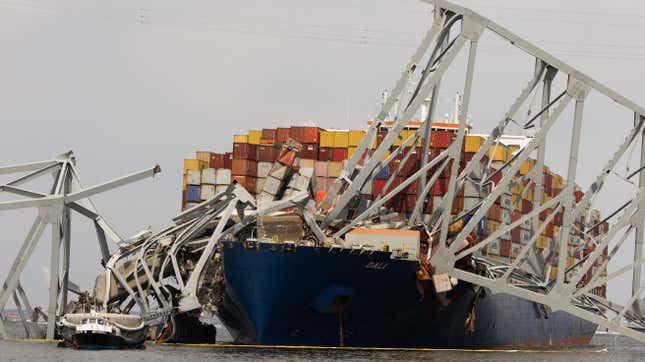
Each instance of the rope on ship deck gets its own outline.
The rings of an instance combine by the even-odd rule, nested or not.
[[[278,345],[255,345],[233,344],[201,344],[179,343],[150,343],[151,345],[170,346],[193,347],[221,348],[224,349],[271,349],[294,350],[328,350],[351,351],[405,351],[428,352],[459,352],[482,353],[573,353],[577,354],[606,353],[609,351],[605,348],[598,350],[590,350],[590,351],[575,349],[570,350],[564,349],[556,350],[544,349],[472,349],[450,348],[406,348],[384,347],[345,347],[323,346],[300,346]],[[6,338],[7,341],[47,343],[57,343],[62,340],[42,339],[16,338]]]

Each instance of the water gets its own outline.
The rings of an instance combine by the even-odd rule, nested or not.
[[[152,361],[239,361],[282,360],[297,361],[342,359],[348,361],[366,361],[389,360],[414,361],[519,361],[527,362],[540,361],[610,361],[614,362],[625,361],[645,361],[645,345],[633,341],[625,337],[613,335],[597,335],[589,346],[582,348],[557,348],[535,352],[517,351],[495,352],[441,351],[378,351],[348,350],[278,349],[264,348],[260,349],[158,345],[148,344],[145,350],[99,351],[88,351],[59,348],[52,342],[0,341],[0,361],[107,361],[116,362],[137,360],[137,362]]]

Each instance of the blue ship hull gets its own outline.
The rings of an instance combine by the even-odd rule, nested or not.
[[[340,252],[326,248],[298,246],[294,251],[286,251],[279,244],[260,244],[255,248],[245,248],[241,242],[225,242],[222,250],[225,276],[225,298],[219,309],[219,316],[237,343],[274,345],[443,348],[483,348],[504,347],[511,348],[554,345],[583,345],[588,344],[597,326],[563,312],[554,312],[545,317],[535,303],[508,295],[484,293],[475,304],[475,330],[469,334],[466,330],[465,320],[474,303],[475,289],[471,284],[461,282],[447,295],[451,302],[444,307],[439,303],[430,288],[417,281],[416,275],[418,263],[414,261],[390,259],[390,253],[380,251],[367,254],[350,254],[347,250]]]

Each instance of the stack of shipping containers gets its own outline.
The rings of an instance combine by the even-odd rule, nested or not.
[[[347,159],[352,156],[365,134],[363,130],[329,130],[308,126],[295,126],[287,128],[252,130],[245,134],[234,135],[232,153],[197,152],[195,159],[186,159],[184,163],[182,208],[186,208],[215,195],[234,180],[255,196],[260,194],[283,144],[291,138],[303,145],[294,164],[294,171],[303,168],[313,169],[316,202],[320,202],[334,181],[340,174]],[[475,238],[480,240],[502,227],[516,221],[533,210],[533,202],[536,191],[533,183],[527,188],[525,179],[512,188],[512,192],[504,193],[489,210],[486,218],[482,219],[475,229]],[[373,199],[385,195],[420,168],[423,141],[419,141],[405,164],[401,165],[406,152],[398,154],[393,161],[376,175],[373,183],[362,190],[362,197]],[[487,256],[511,261],[518,256],[520,250],[532,237],[532,220],[527,220],[482,250]],[[593,236],[606,232],[608,228],[607,222],[599,224],[600,214],[593,209],[588,218],[582,217],[576,221],[576,228],[571,231],[570,241],[572,248]],[[488,187],[480,188],[467,181],[463,188],[459,190],[450,214],[454,216],[471,209],[490,191]],[[520,149],[520,145],[506,144],[502,141],[491,146],[481,163],[489,167],[491,176]],[[427,160],[432,160],[451,145],[455,137],[456,125],[442,124],[438,127],[433,126]],[[448,164],[424,201],[423,212],[427,219],[448,189],[451,165]],[[386,205],[395,211],[407,214],[413,212],[418,193],[418,180],[392,198]],[[552,172],[544,166],[543,191],[540,196],[541,204],[557,195],[567,182],[559,175]],[[562,213],[558,212],[537,238],[536,245],[539,252],[551,244],[562,225]],[[464,141],[460,171],[486,141],[484,137],[476,135],[467,135]],[[406,127],[383,159],[414,133],[421,123],[415,122]],[[588,248],[567,256],[567,267],[571,266],[593,250]],[[387,128],[378,129],[376,140],[371,146],[372,151],[381,143],[387,133]],[[516,177],[525,176],[534,164],[534,160],[528,160],[521,167]],[[457,232],[470,219],[468,215],[451,226],[451,231]],[[551,211],[547,210],[539,215],[540,225],[549,217]],[[388,179],[398,168],[400,173],[385,190]],[[501,181],[504,173],[500,172],[491,179],[496,184]],[[583,194],[577,186],[574,196],[579,202]],[[551,270],[552,277],[558,273],[554,266]],[[593,230],[584,230],[595,225]],[[596,290],[600,294],[605,290]]]

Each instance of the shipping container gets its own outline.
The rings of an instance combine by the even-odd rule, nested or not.
[[[508,154],[508,148],[504,145],[500,143],[499,143],[491,145],[488,152],[488,157],[494,161],[501,162],[507,162],[509,157]]]
[[[324,131],[320,132],[320,141],[319,146],[322,148],[333,148],[334,146],[334,131]]]
[[[452,138],[453,134],[448,131],[443,131],[433,130],[430,135],[430,141],[431,147],[444,149],[449,147],[452,142]]]
[[[324,147],[320,147],[318,151],[318,155],[317,159],[320,161],[331,161],[332,159],[332,148]]]
[[[260,145],[261,136],[262,132],[261,130],[249,130],[248,135],[248,143],[251,144],[256,145]]]
[[[263,129],[261,135],[261,140],[268,141],[266,142],[270,141],[270,144],[274,144],[277,137],[277,130],[275,129]]]
[[[270,171],[274,163],[270,162],[258,162],[257,167],[257,177],[260,178],[264,178],[268,177]]]
[[[244,144],[248,143],[248,135],[234,135],[234,143],[242,143]]]
[[[186,175],[189,170],[197,170],[201,171],[202,169],[207,167],[208,163],[195,159],[184,159],[184,175],[185,173]]]
[[[192,185],[188,185],[186,189],[186,202],[199,202],[200,200],[200,186]]]
[[[282,181],[273,177],[268,177],[265,179],[264,186],[262,190],[262,191],[272,195],[274,196],[278,194],[280,190],[282,183]]]
[[[348,157],[348,149],[346,148],[334,148],[331,150],[332,152],[331,160],[337,162],[341,162],[347,159]]]
[[[255,193],[256,185],[256,178],[251,176],[234,175],[231,180],[236,182],[246,189],[247,191],[251,193]]]
[[[233,156],[232,152],[226,152],[224,155],[224,167],[222,168],[229,169],[233,166],[232,165]]]
[[[200,188],[200,200],[203,201],[208,200],[215,196],[215,185],[208,184],[206,185],[201,185]]]
[[[375,179],[382,179],[387,180],[389,177],[389,168],[385,166],[381,165],[380,165],[378,170],[375,176]]]
[[[464,141],[464,152],[473,154],[476,153],[483,144],[485,140],[484,138],[480,136],[470,135],[466,135]]]
[[[212,168],[216,169],[225,168],[225,154],[216,153],[212,153],[211,152],[210,157],[209,167]]]
[[[227,185],[231,183],[232,174],[230,169],[219,169],[218,168],[217,173],[216,185]]]
[[[343,163],[341,162],[328,162],[328,171],[327,173],[328,177],[332,177],[334,178],[338,177],[343,169]]]
[[[302,144],[302,149],[300,153],[299,152],[299,157],[305,159],[316,160],[318,157],[318,145],[315,143],[304,143],[306,144]]]
[[[259,194],[263,189],[266,179],[267,178],[258,178],[260,177],[256,178],[256,183],[255,194]]]
[[[276,131],[276,144],[282,144],[286,142],[287,142],[290,137],[290,128],[282,128],[278,127]]]
[[[211,156],[211,152],[207,151],[196,151],[196,159],[206,163],[210,163]]]
[[[258,146],[253,144],[243,143],[234,143],[233,150],[232,154],[234,159],[242,159],[257,160],[258,152]]]
[[[275,161],[279,153],[279,148],[276,147],[272,145],[260,145],[258,148],[258,155],[257,160],[263,162],[271,162],[271,163]]]
[[[201,184],[217,185],[217,170],[214,168],[206,168],[201,171]]]
[[[342,148],[346,149],[349,145],[349,136],[347,131],[334,131],[334,137],[333,146],[331,147],[338,148]]]
[[[187,185],[200,185],[201,183],[201,171],[199,170],[189,170],[187,174]]]
[[[324,161],[316,161],[315,164],[315,172],[317,176],[322,177],[327,177],[328,175],[328,163]]]
[[[246,176],[257,177],[257,162],[253,160],[243,159],[234,159],[233,161],[231,170],[233,175],[240,176]]]
[[[348,138],[349,136],[348,142],[348,146],[351,147],[357,147],[360,143],[365,135],[365,132],[361,130],[350,130],[349,133]]]

